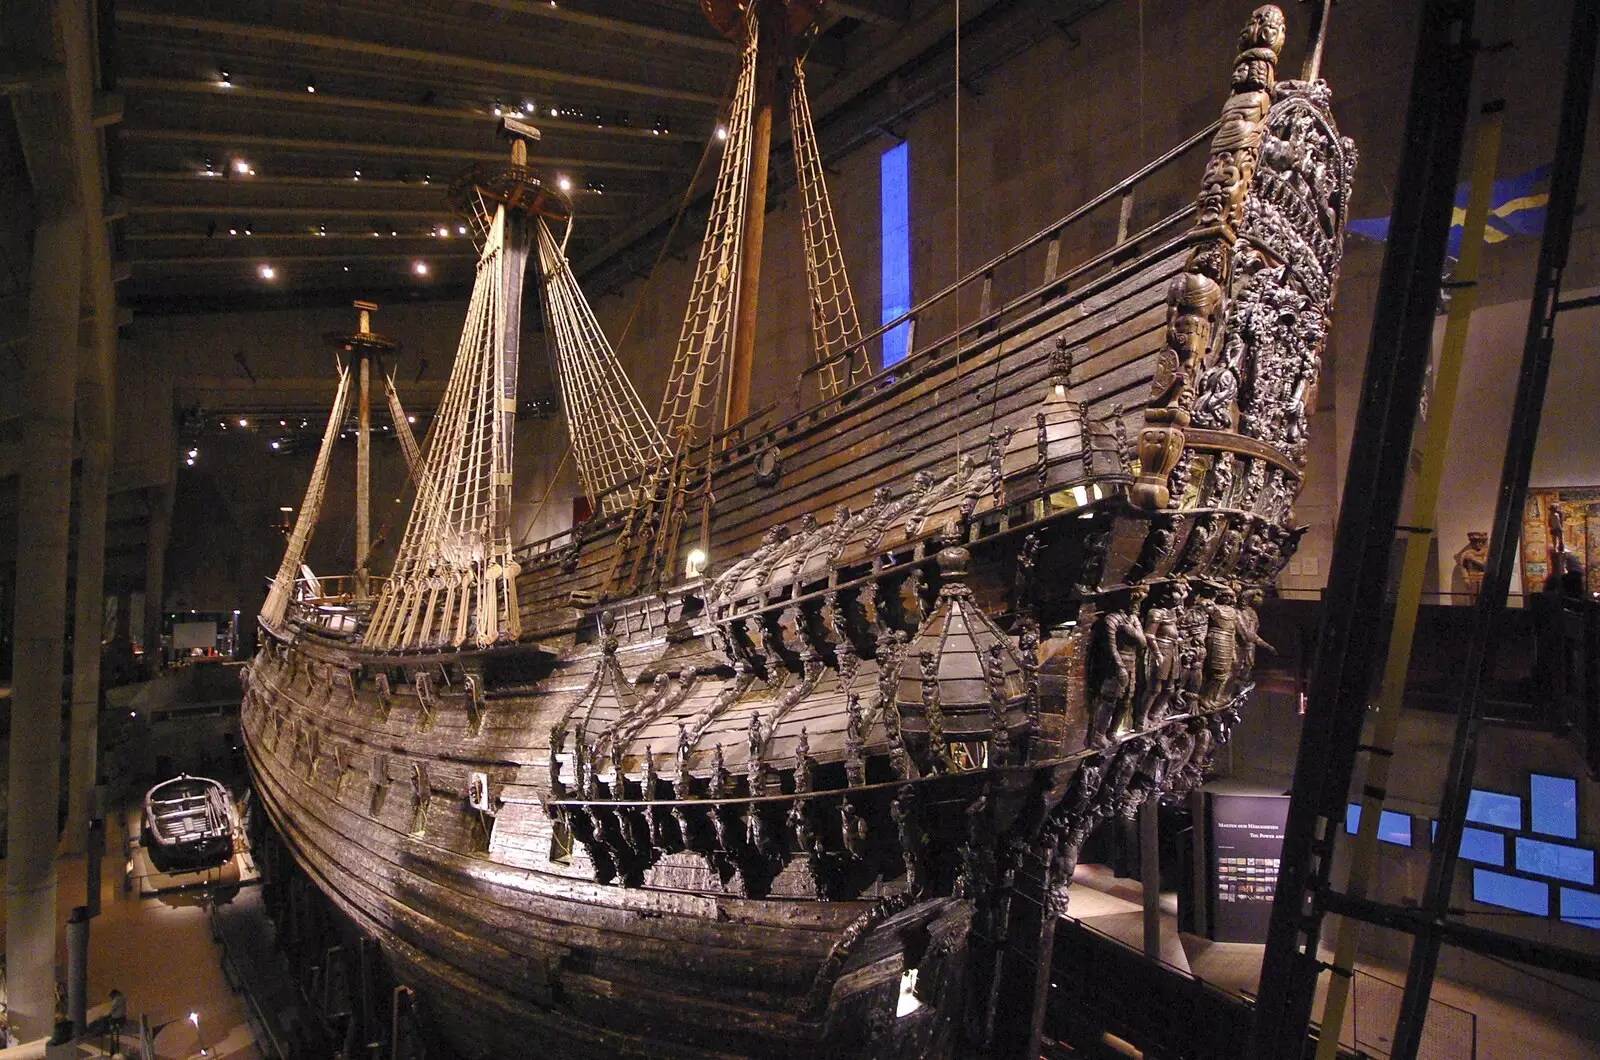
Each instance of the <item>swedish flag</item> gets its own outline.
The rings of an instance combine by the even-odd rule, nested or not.
[[[1548,207],[1551,166],[1546,164],[1521,175],[1495,181],[1492,188],[1484,242],[1493,244],[1518,236],[1534,236],[1542,234]],[[1469,186],[1464,182],[1457,187],[1447,253],[1451,259],[1459,257]],[[1389,217],[1351,220],[1346,227],[1352,233],[1378,241],[1386,240],[1388,234]]]

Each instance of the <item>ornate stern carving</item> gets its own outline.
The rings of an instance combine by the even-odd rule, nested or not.
[[[1158,361],[1139,442],[1140,474],[1129,495],[1134,504],[1153,510],[1168,508],[1172,500],[1168,479],[1183,453],[1201,363],[1212,344],[1231,278],[1231,253],[1246,196],[1258,160],[1264,120],[1270,107],[1278,57],[1285,38],[1285,19],[1279,7],[1268,5],[1256,9],[1242,34],[1232,77],[1232,94],[1224,106],[1199,195],[1193,246],[1183,272],[1174,279],[1169,290],[1166,342]]]

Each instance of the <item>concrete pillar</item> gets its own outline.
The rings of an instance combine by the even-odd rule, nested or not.
[[[59,777],[66,587],[75,381],[83,252],[83,217],[74,204],[52,215],[42,215],[35,232],[29,307],[31,341],[24,376],[24,461],[20,478],[8,818],[6,959],[9,1012],[22,1041],[49,1035],[55,1019],[55,856]]]
[[[169,485],[149,489],[144,606],[144,645],[145,657],[152,676],[160,669],[160,640],[164,607],[164,562],[170,531],[173,491]]]
[[[107,494],[110,466],[107,442],[102,438],[86,442],[80,465],[71,714],[69,728],[68,813],[63,841],[66,852],[80,855],[85,849],[93,788],[97,776],[98,728]]]
[[[67,925],[68,961],[67,992],[67,1012],[75,1035],[83,1035],[87,1030],[87,971],[89,947],[90,917],[88,907],[78,906],[73,909]]]

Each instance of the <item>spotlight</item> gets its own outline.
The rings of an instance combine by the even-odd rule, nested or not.
[[[316,91],[315,83],[313,78],[308,78],[305,86],[308,93],[314,94]]]
[[[247,418],[239,418],[238,425],[242,428],[247,428],[249,425]]]
[[[245,160],[236,158],[233,163],[233,168],[236,173],[242,175],[248,174],[251,168]]]
[[[345,272],[349,272],[350,270],[348,265],[344,265],[346,266],[342,266],[342,271]]]
[[[557,181],[558,187],[563,191],[571,191],[572,184],[569,178],[565,176],[560,176]]]
[[[231,236],[235,236],[239,233],[237,227],[231,226],[228,231]]]
[[[186,458],[186,466],[194,466],[196,462],[194,458]]]
[[[443,238],[447,238],[450,236],[451,232],[448,226],[440,226],[436,231],[437,236]]]
[[[259,267],[259,274],[262,279],[270,281],[275,279],[277,274],[275,268],[270,265],[264,264]]]
[[[195,458],[198,456],[198,452],[197,448],[191,448],[187,453],[188,458]]]
[[[325,237],[327,234],[327,229],[325,225],[319,225],[317,234],[321,237]]]
[[[219,70],[219,85],[222,87],[232,87],[232,83],[230,74],[228,70],[224,68]]]
[[[492,111],[493,115],[497,117],[503,116],[502,105],[500,100],[496,98]]]
[[[287,420],[280,420],[280,427],[287,427]]]
[[[457,235],[467,235],[467,230],[465,225],[457,225]]]
[[[416,419],[415,415],[408,414],[407,419],[408,423],[412,424],[416,424]]]
[[[550,116],[553,118],[559,118],[559,109],[554,107],[550,108]]]
[[[716,129],[716,138],[720,141],[726,141],[728,137],[728,132],[726,126],[722,125],[718,125]]]
[[[353,180],[359,181],[361,178],[361,170],[357,169],[353,173]]]
[[[270,443],[270,447],[275,451],[280,448],[280,443],[275,440]]]
[[[413,270],[416,275],[425,276],[429,274],[429,267],[427,263],[423,261],[416,261],[413,266]]]

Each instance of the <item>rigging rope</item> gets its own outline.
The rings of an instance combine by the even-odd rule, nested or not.
[[[279,567],[261,611],[261,617],[269,627],[277,628],[282,624],[325,496],[332,453],[349,405],[351,373],[348,367],[341,365],[337,390],[304,499]]]
[[[723,372],[731,352],[739,283],[739,262],[744,240],[744,205],[748,192],[753,134],[751,121],[756,84],[758,22],[751,4],[744,20],[744,42],[740,70],[727,125],[728,141],[718,173],[706,238],[702,244],[686,312],[658,418],[662,433],[674,454],[686,454],[695,444],[709,439],[713,426],[710,414],[718,399]]]
[[[541,218],[537,223],[537,243],[543,281],[541,287],[549,328],[548,341],[565,407],[567,425],[581,483],[590,499],[609,513],[629,506],[636,500],[633,489],[619,489],[670,457],[667,444],[617,359],[548,225]]]
[[[390,649],[492,644],[503,635],[514,638],[521,631],[515,593],[516,564],[509,535],[512,413],[515,405],[505,398],[513,378],[516,335],[508,333],[508,309],[514,322],[517,306],[508,306],[508,295],[520,296],[520,285],[506,282],[526,253],[526,245],[507,245],[508,217],[499,205],[486,225],[487,205],[479,199],[475,228],[484,234],[475,283],[451,376],[431,430],[416,496],[391,576],[376,605],[363,642],[369,649]]]
[[[860,350],[853,351],[848,361],[830,359],[835,355],[860,343],[862,332],[844,261],[843,252],[829,198],[806,89],[802,60],[797,57],[793,67],[790,114],[797,179],[803,206],[802,230],[810,299],[812,341],[815,360],[823,365],[818,374],[823,398],[832,398],[868,374],[868,363]]]
[[[421,451],[399,398],[392,373],[384,375],[387,405],[407,468],[408,476],[414,483],[418,481],[421,473],[422,458]]]

